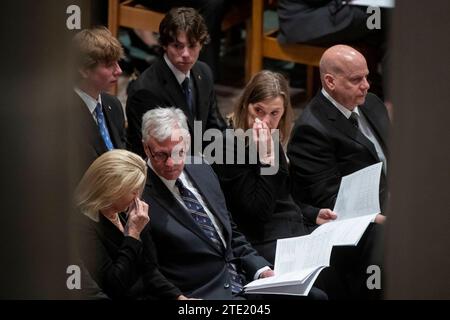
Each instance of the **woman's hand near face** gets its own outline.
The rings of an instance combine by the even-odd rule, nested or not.
[[[139,240],[140,234],[149,221],[149,217],[148,212],[149,206],[143,201],[137,198],[133,201],[132,207],[129,212],[127,224],[125,234]]]
[[[273,154],[274,148],[274,143],[272,138],[271,131],[267,124],[256,117],[253,126],[253,141],[257,148],[260,161],[264,164],[273,165],[275,161],[274,152]]]

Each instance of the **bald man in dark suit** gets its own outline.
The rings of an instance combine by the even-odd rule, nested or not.
[[[383,168],[380,186],[380,199],[383,208],[387,195],[386,177],[388,170],[388,160],[389,154],[387,141],[390,124],[386,108],[381,100],[376,96],[368,92],[370,86],[367,80],[368,71],[365,59],[359,52],[349,46],[338,45],[332,47],[325,52],[320,63],[322,89],[311,101],[296,122],[288,147],[288,154],[293,185],[292,194],[296,201],[310,204],[319,207],[334,207],[341,179],[344,176],[376,163],[383,162]]]

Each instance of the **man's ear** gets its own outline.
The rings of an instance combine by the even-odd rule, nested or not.
[[[324,75],[324,83],[329,90],[333,91],[335,87],[335,77],[331,74],[328,73]]]
[[[149,158],[149,154],[147,144],[145,143],[143,139],[141,140],[143,147],[144,151],[148,158]]]
[[[142,140],[141,140],[144,151],[146,158],[145,160],[152,160],[153,156],[152,158],[150,148],[148,144],[148,143],[145,142],[143,138]]]

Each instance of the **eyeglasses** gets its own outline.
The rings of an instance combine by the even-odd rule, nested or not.
[[[147,146],[152,157],[152,158],[158,162],[162,162],[164,163],[169,159],[167,158],[171,158],[174,160],[179,160],[183,158],[185,154],[185,153],[184,149],[180,149],[177,153],[176,150],[173,150],[172,153],[160,152],[153,153],[152,150],[149,146]]]

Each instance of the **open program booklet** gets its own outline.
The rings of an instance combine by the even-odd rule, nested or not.
[[[356,246],[370,223],[374,221],[376,215],[380,213],[379,194],[379,186],[382,167],[381,162],[353,173],[342,178],[334,210],[337,214],[337,219],[319,226],[311,235],[277,240],[277,245],[274,271],[276,276],[255,280],[244,287],[246,294],[281,294],[307,296],[321,270],[329,266],[332,248],[334,246],[351,245]]]

